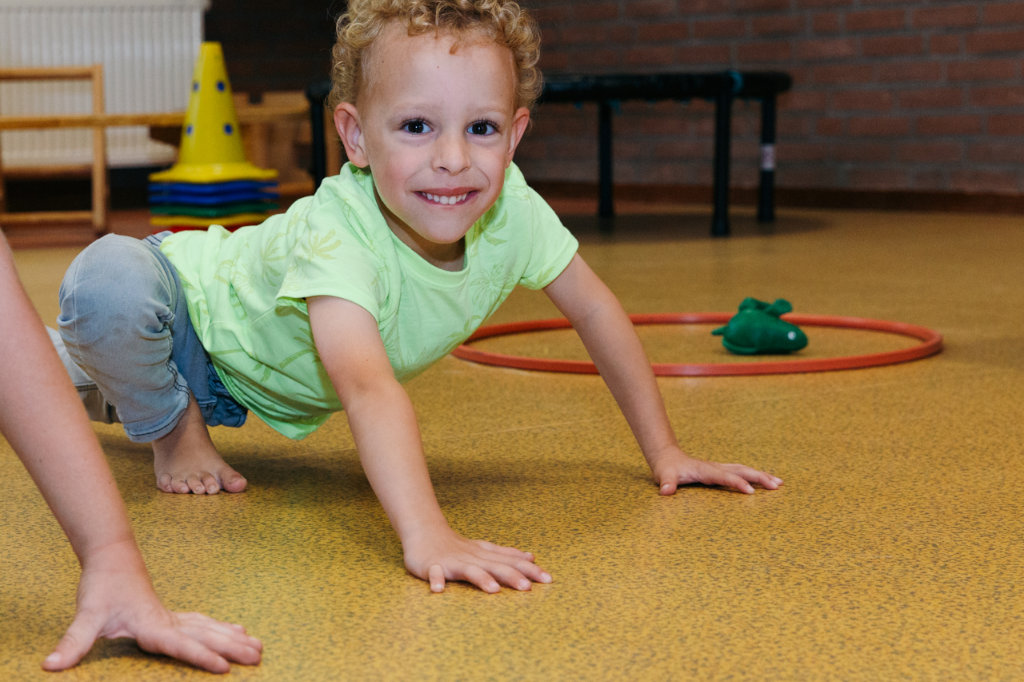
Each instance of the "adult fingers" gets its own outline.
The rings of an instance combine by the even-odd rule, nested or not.
[[[260,663],[262,652],[262,641],[249,635],[243,626],[222,622],[201,613],[187,613],[185,614],[176,614],[184,632],[209,649],[229,660],[247,665],[254,665]]]
[[[679,481],[674,478],[670,479],[664,480],[659,480],[659,494],[666,496],[675,494],[679,485]]]
[[[74,666],[85,656],[92,647],[99,634],[101,624],[93,622],[90,617],[79,615],[73,621],[51,654],[47,656],[42,665],[45,670],[52,671],[64,670]]]
[[[139,633],[136,639],[139,647],[148,652],[165,655],[185,662],[210,672],[219,673],[227,673],[230,669],[230,664],[227,659],[209,648],[192,636],[176,628],[168,627],[152,632]]]
[[[437,564],[433,564],[428,571],[428,583],[429,581],[431,591],[437,593],[443,592],[445,587],[445,576],[443,568]]]

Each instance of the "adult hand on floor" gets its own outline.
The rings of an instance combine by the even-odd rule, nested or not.
[[[167,609],[157,597],[147,575],[129,562],[113,568],[84,567],[79,585],[76,617],[52,653],[44,660],[43,668],[52,671],[64,670],[74,666],[87,654],[98,638],[133,638],[144,651],[170,656],[211,672],[224,673],[229,672],[231,661],[251,666],[261,661],[262,642],[248,635],[242,626],[222,622],[202,614],[174,612]]]

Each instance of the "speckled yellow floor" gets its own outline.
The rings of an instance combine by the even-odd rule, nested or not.
[[[681,441],[695,454],[760,466],[786,478],[784,489],[749,496],[691,487],[670,498],[659,497],[627,428],[598,378],[496,369],[447,358],[411,384],[439,498],[454,527],[465,533],[532,550],[556,581],[527,593],[488,595],[458,584],[439,596],[403,571],[400,547],[360,470],[345,420],[339,415],[306,442],[289,442],[255,420],[240,431],[214,431],[224,455],[252,482],[246,494],[200,498],[165,495],[153,487],[148,449],[128,442],[115,427],[97,426],[159,591],[169,605],[243,623],[266,643],[260,668],[234,667],[231,678],[250,680],[891,680],[1024,680],[1024,221],[1017,216],[783,211],[770,234],[737,211],[731,240],[709,240],[706,213],[620,217],[614,238],[601,238],[585,217],[568,220],[585,237],[582,252],[633,312],[730,311],[746,296],[789,298],[798,312],[900,320],[938,329],[947,347],[936,357],[890,367],[803,375],[659,380]],[[73,554],[7,444],[0,443],[0,547],[0,680],[54,679],[37,668],[72,616],[77,573]],[[192,680],[206,676],[180,664],[142,654],[129,642],[103,642],[64,680]],[[658,362],[715,362],[727,359],[707,329],[644,329],[644,341]],[[56,276],[75,250],[18,251],[18,264],[44,317],[53,318]],[[897,336],[810,329],[809,358],[907,345]],[[578,352],[569,334],[494,340],[505,351],[570,356]],[[552,316],[544,297],[522,291],[499,314],[500,321]]]

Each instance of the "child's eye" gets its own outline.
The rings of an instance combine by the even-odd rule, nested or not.
[[[417,135],[427,133],[430,129],[426,122],[421,119],[414,119],[403,122],[401,128],[406,132]]]
[[[497,127],[493,122],[481,120],[483,121],[477,121],[471,124],[468,129],[468,132],[473,135],[490,135],[497,132]]]

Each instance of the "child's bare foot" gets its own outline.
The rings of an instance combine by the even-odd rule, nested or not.
[[[194,400],[190,400],[188,407],[175,428],[168,434],[152,442],[157,487],[164,492],[178,493],[214,494],[222,490],[229,492],[242,492],[247,484],[247,480],[224,461],[210,439],[206,425]]]

